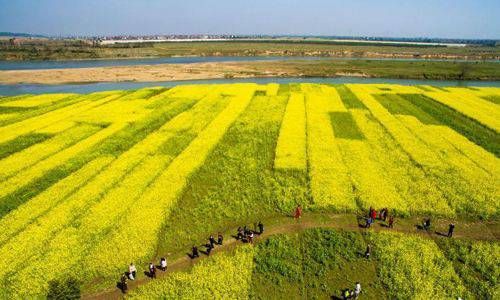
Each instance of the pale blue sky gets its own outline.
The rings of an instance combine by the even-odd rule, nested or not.
[[[309,35],[349,35],[407,37],[493,38],[500,39],[500,0],[344,0],[185,0],[179,1],[159,0],[0,0],[0,31],[24,32],[57,35],[83,34],[87,35],[130,34],[168,34],[172,33],[187,34],[191,33],[210,34],[286,34]]]

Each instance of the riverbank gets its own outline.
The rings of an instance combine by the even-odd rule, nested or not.
[[[493,81],[500,80],[500,68],[497,62],[460,62],[438,61],[398,61],[386,60],[382,61],[370,60],[298,60],[296,61],[264,61],[242,62],[221,62],[178,64],[166,64],[106,67],[33,70],[18,70],[0,71],[0,84],[65,84],[107,82],[157,82],[191,80],[239,78],[294,77],[323,77],[327,78],[344,76],[371,78],[423,79],[438,80],[472,80],[479,81],[484,80]]]

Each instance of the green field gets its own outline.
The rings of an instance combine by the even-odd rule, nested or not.
[[[18,45],[10,46],[7,40],[0,44],[0,59],[13,60],[36,60],[119,58],[191,56],[320,56],[343,57],[427,58],[462,59],[498,59],[500,52],[500,47],[484,46],[448,47],[405,45],[392,45],[377,43],[368,44],[345,42],[290,40],[276,41],[243,41],[221,42],[186,42],[136,43],[92,46],[89,42],[78,40],[28,40]]]
[[[363,287],[362,298],[435,299],[498,299],[500,189],[500,129],[499,88],[445,88],[375,84],[322,85],[316,84],[248,84],[178,86],[173,88],[148,88],[132,91],[106,91],[86,95],[70,94],[25,95],[0,98],[0,294],[0,298],[30,298],[50,296],[60,290],[101,299],[121,297],[114,285],[133,260],[141,277],[131,285],[129,297],[198,299],[202,298],[261,299],[275,298],[328,299],[359,281]],[[192,246],[204,243],[210,234],[222,232],[228,242],[211,257],[191,261],[185,257]],[[381,221],[368,230],[357,225],[370,207],[388,209],[397,219],[396,228],[390,231]],[[267,229],[254,246],[241,244],[230,237],[239,225],[253,225],[262,219]],[[149,262],[167,255],[173,269],[152,283],[142,274]],[[434,220],[434,229],[427,234],[414,227],[428,215]],[[456,238],[449,239],[440,236],[450,222],[457,223]],[[304,207],[305,216],[299,223],[289,217],[298,203]],[[369,261],[362,257],[368,243],[372,246],[373,254]]]

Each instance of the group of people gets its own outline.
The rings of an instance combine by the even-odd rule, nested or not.
[[[422,223],[422,227],[424,230],[429,231],[431,228],[431,219],[429,218],[425,218]],[[455,225],[454,223],[450,223],[448,226],[448,231],[446,235],[450,239],[453,235],[455,227]]]
[[[356,282],[354,289],[354,290],[349,289],[345,289],[342,293],[342,297],[344,300],[347,299],[358,299],[358,298],[361,293],[361,284],[358,282]]]
[[[246,225],[243,227],[238,227],[236,236],[235,237],[236,239],[253,244],[255,234],[262,234],[264,231],[264,225],[260,221],[256,226],[259,230],[250,230]],[[223,241],[224,239],[223,234],[219,232],[216,239],[214,235],[209,235],[208,242],[205,246],[206,250],[205,254],[209,256],[211,252],[215,247],[217,245],[223,245]],[[196,245],[194,245],[191,252],[190,256],[192,259],[200,257],[200,251]]]
[[[264,226],[261,221],[255,226],[259,229],[257,230],[250,230],[246,225],[243,227],[238,227],[236,235],[236,239],[245,242],[252,244],[253,244],[254,240],[255,234],[257,234],[261,235],[264,231]]]
[[[206,250],[205,254],[206,253],[209,256],[211,252],[215,247],[215,245],[222,245],[224,237],[223,237],[222,233],[219,232],[217,235],[217,241],[213,234],[208,238],[208,242],[209,243],[205,244]],[[196,258],[200,256],[199,253],[200,252],[197,246],[195,244],[192,248],[192,252],[190,256],[192,259]]]
[[[369,228],[377,219],[387,223],[386,227],[393,228],[395,219],[393,215],[389,215],[389,211],[387,208],[383,208],[378,212],[372,207],[370,207],[366,221],[365,227]],[[254,224],[256,230],[250,230],[246,225],[242,227],[238,227],[235,239],[252,244],[254,241],[255,234],[261,235],[264,231],[264,226],[261,221],[257,224]],[[126,293],[128,288],[128,280],[135,280],[137,273],[137,268],[132,262],[129,266],[128,271],[121,275],[121,286],[123,293]],[[224,236],[219,232],[216,237],[212,235],[208,238],[208,242],[205,246],[206,250],[205,254],[209,256],[216,245],[223,245]],[[361,292],[361,286],[358,281],[355,286],[354,290],[346,289],[342,292],[343,299],[357,299]],[[425,218],[422,223],[422,228],[427,231],[429,231],[431,227],[431,218]],[[149,265],[149,277],[156,278],[156,271],[157,267],[151,262]],[[158,268],[165,272],[167,268],[167,262],[166,258],[162,257],[159,263]],[[293,216],[297,220],[301,218],[302,214],[302,209],[301,205],[298,205],[295,210]],[[192,246],[192,254],[189,256],[193,259],[200,256],[198,246]],[[450,223],[448,229],[447,237],[452,237],[455,227],[455,223]],[[371,247],[369,243],[364,254],[366,259],[369,259],[371,255]]]
[[[137,275],[137,269],[134,263],[131,263],[128,268],[128,272],[123,273],[121,277],[120,282],[121,288],[123,293],[126,293],[128,289],[128,280],[135,280]],[[148,275],[152,278],[156,278],[156,274],[157,266],[151,262],[150,262],[148,267],[149,271]],[[167,271],[167,260],[165,257],[161,257],[159,263],[158,268],[163,271]]]
[[[393,215],[388,216],[390,215],[389,214],[388,208],[385,208],[381,209],[379,213],[377,215],[377,211],[372,207],[370,207],[368,215],[366,219],[365,229],[366,228],[370,228],[371,224],[372,224],[378,219],[384,222],[387,222],[389,228],[393,228],[395,219]],[[387,221],[388,218],[388,223]]]

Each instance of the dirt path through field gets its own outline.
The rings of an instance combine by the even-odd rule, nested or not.
[[[314,213],[307,213],[298,221],[288,216],[279,216],[262,221],[265,226],[264,234],[256,236],[255,243],[261,242],[270,236],[277,234],[299,232],[305,229],[312,228],[327,228],[344,230],[349,231],[368,231],[372,232],[387,231],[391,231],[415,235],[433,239],[446,238],[443,235],[447,232],[448,224],[454,222],[456,226],[453,238],[463,239],[484,240],[500,240],[500,223],[493,221],[488,222],[468,221],[460,221],[449,219],[432,219],[432,230],[428,232],[417,228],[417,225],[421,224],[422,218],[417,217],[402,219],[396,219],[394,228],[389,229],[383,221],[378,221],[368,229],[363,228],[364,222],[363,217],[352,214],[336,214]],[[184,270],[206,258],[204,254],[199,258],[192,260],[184,253],[177,253],[179,258],[169,261],[167,272],[157,271],[157,279],[161,278],[173,272]],[[83,295],[83,299],[120,299],[124,296],[118,288],[114,287],[94,294]],[[216,253],[233,249],[243,243],[232,237],[225,236],[224,244],[221,246],[216,246],[212,253]],[[128,287],[130,291],[153,280],[140,273],[136,281],[129,281]],[[230,231],[236,233],[236,227]],[[190,251],[187,248],[186,253]]]

